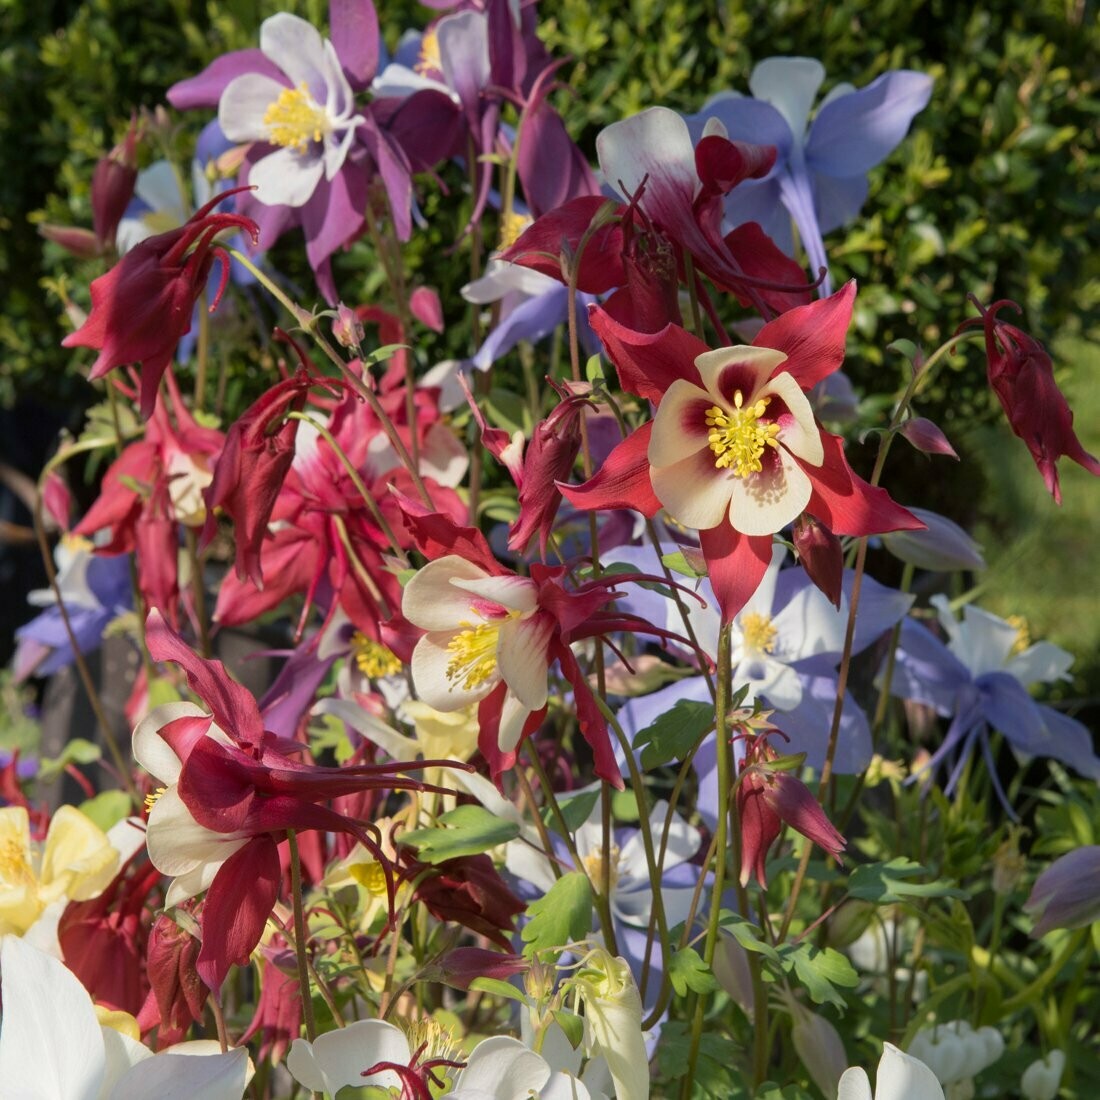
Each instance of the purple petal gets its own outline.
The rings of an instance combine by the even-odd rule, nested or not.
[[[944,716],[955,712],[958,691],[972,682],[969,672],[944,644],[925,627],[911,620],[903,622],[891,687],[891,694],[931,706]]]
[[[1093,750],[1092,737],[1088,729],[1081,723],[1044,704],[1037,704],[1037,709],[1045,725],[1049,738],[1044,747],[1044,755],[1057,760],[1071,767],[1080,774],[1094,780],[1100,780],[1100,759]]]
[[[934,81],[928,75],[910,70],[896,70],[882,75],[865,88],[833,99],[822,107],[812,125],[806,149],[807,164],[815,171],[842,178],[860,176],[885,159],[906,135],[913,117],[927,105]]]
[[[226,86],[236,77],[249,73],[258,73],[285,84],[286,78],[280,69],[256,47],[225,54],[213,61],[202,73],[173,85],[168,91],[166,97],[172,106],[179,110],[216,107]]]
[[[500,322],[471,359],[473,364],[478,370],[487,370],[492,363],[504,355],[522,341],[535,343],[544,338],[567,319],[568,291],[565,286],[555,286],[544,293],[531,298],[512,310],[505,319]]]
[[[706,122],[713,117],[722,123],[730,140],[776,147],[778,155],[773,174],[778,172],[793,144],[793,139],[788,123],[781,113],[768,103],[734,93],[726,93],[713,97],[698,114],[684,116],[689,128],[693,144],[701,140]]]
[[[280,671],[274,682],[260,701],[260,708],[266,730],[288,739],[295,737],[302,716],[312,703],[317,690],[323,682],[336,658],[335,653],[324,659],[318,658],[315,648],[302,647],[293,652]]]
[[[403,150],[414,172],[428,171],[437,164],[457,154],[465,145],[466,125],[465,118],[458,104],[443,92],[425,88],[403,99],[392,97],[375,100],[370,106],[370,112],[378,123]]]
[[[442,69],[447,85],[453,89],[462,103],[472,126],[476,126],[481,113],[481,92],[490,82],[490,65],[487,17],[482,12],[466,11],[442,19],[436,29]]]
[[[371,115],[366,114],[365,123],[360,129],[363,142],[372,156],[389,198],[395,228],[399,239],[406,242],[411,235],[411,205],[412,193],[411,170],[408,159],[400,147],[377,123]],[[346,219],[354,213],[362,225],[362,216],[359,212],[366,208],[366,195],[364,190],[360,198],[358,179],[355,183],[355,196],[351,207],[342,212],[341,217]]]
[[[321,181],[311,198],[301,209],[301,217],[306,239],[307,256],[315,272],[341,247],[360,232],[363,224],[363,211],[366,207],[368,175],[362,164],[354,162],[350,157],[332,181]],[[325,292],[330,304],[336,304],[329,292]]]
[[[1036,939],[1057,928],[1071,929],[1084,926],[1100,918],[1100,846],[1087,845],[1063,855],[1039,876],[1024,907],[1027,912],[1040,915],[1032,934]]]
[[[868,195],[868,182],[866,176],[842,179],[811,171],[811,179],[819,228],[824,235],[850,222],[857,216]]]
[[[331,39],[344,72],[354,90],[361,90],[369,84],[377,72],[379,59],[379,29],[376,11],[371,0],[330,0],[329,7]]]
[[[812,277],[816,278],[823,268],[827,272],[819,288],[819,297],[828,297],[832,292],[831,281],[828,275],[828,262],[820,226],[818,222],[813,193],[809,177],[799,151],[788,163],[787,170],[778,177],[781,200],[798,227],[801,241],[809,259]]]
[[[802,674],[803,696],[799,704],[791,710],[773,712],[771,722],[790,738],[789,743],[777,738],[772,744],[779,750],[790,753],[806,752],[806,765],[820,771],[826,756],[836,696],[837,682],[835,675],[809,677]],[[869,727],[865,714],[850,695],[846,692],[833,767],[840,774],[857,774],[863,771],[871,759],[872,745]]]
[[[534,218],[576,197],[599,193],[596,179],[584,156],[570,137],[560,117],[545,101],[525,118],[517,158],[517,170]]]

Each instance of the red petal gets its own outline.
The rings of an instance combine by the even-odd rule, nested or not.
[[[725,236],[725,244],[745,275],[751,279],[799,288],[806,286],[806,276],[801,266],[781,251],[756,222],[746,222]],[[756,292],[765,303],[779,314],[813,302],[813,292],[810,288],[785,291],[757,287]],[[749,306],[753,304],[735,282],[725,288],[735,294],[743,306]]]
[[[727,521],[714,528],[700,531],[700,543],[708,568],[709,576],[721,613],[723,624],[730,622],[745,605],[759,586],[771,560],[772,536],[745,536],[732,528]]]
[[[583,510],[626,508],[636,510],[651,518],[662,506],[653,491],[649,474],[650,469],[647,454],[653,422],[648,422],[614,447],[598,472],[581,486],[559,484],[562,494],[577,508]]]
[[[557,658],[563,675],[573,688],[575,709],[579,727],[583,737],[592,750],[596,775],[621,791],[624,785],[616,759],[605,719],[596,702],[592,692],[570,648],[561,642],[551,650]]]
[[[856,292],[856,283],[851,279],[846,285],[829,297],[789,310],[766,324],[754,340],[754,346],[770,347],[785,353],[789,359],[777,370],[790,373],[805,391],[839,368],[844,360],[846,336]]]

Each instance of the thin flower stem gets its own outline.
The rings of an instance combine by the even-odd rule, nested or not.
[[[727,857],[729,815],[725,811],[733,785],[732,762],[728,713],[732,687],[731,638],[732,623],[723,623],[718,639],[716,711],[717,765],[716,773],[719,813],[715,834],[715,866],[710,908],[703,954],[703,960],[708,969],[712,966],[718,939],[722,892],[724,888]],[[705,1001],[697,995],[692,1023],[688,1066],[683,1095],[687,1096],[694,1080],[701,1038],[705,1007]]]
[[[307,955],[307,935],[304,911],[300,856],[295,830],[287,830],[287,837],[289,846],[295,949],[298,972],[299,988],[307,1037],[311,1043],[317,1038],[316,1024],[313,1011],[309,975],[309,961]]]
[[[208,659],[212,656],[206,610],[205,582],[201,557],[198,548],[198,539],[195,531],[189,527],[184,527],[185,541],[191,572],[191,583],[202,656]]]
[[[194,411],[201,411],[204,405],[209,356],[210,336],[210,323],[206,291],[204,289],[199,298],[198,336],[196,350],[196,370],[193,399]]]
[[[562,873],[556,856],[548,829],[539,811],[530,782],[523,768],[517,767],[514,773],[520,786],[525,801],[530,810],[535,826],[555,879],[560,878]]]
[[[219,1044],[223,1054],[228,1052],[229,1048],[228,1035],[223,1011],[217,993],[210,992],[207,1002],[213,1016]]]

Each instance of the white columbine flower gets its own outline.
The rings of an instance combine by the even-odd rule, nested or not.
[[[3,1019],[0,1028],[0,1087],[10,1100],[241,1100],[249,1071],[247,1052],[243,1048],[221,1054],[217,1042],[186,1044],[176,1050],[156,1054],[129,1037],[99,1024],[91,998],[76,977],[61,963],[14,936],[5,936],[0,947],[0,972],[2,976]]]
[[[252,165],[248,182],[258,188],[257,197],[267,205],[303,206],[312,196],[322,177],[331,182],[346,161],[360,118],[355,109],[354,97],[333,46],[309,22],[288,13],[280,13],[265,20],[260,28],[260,50],[285,76],[287,82],[259,73],[245,73],[235,78],[226,86],[219,103],[219,124],[231,141],[268,143],[278,148]]]
[[[903,1052],[891,1044],[885,1043],[882,1057],[879,1063],[873,1100],[944,1100],[944,1093],[934,1073],[918,1059]],[[854,1067],[845,1071],[839,1082],[837,1100],[872,1100],[871,1086],[866,1072],[862,1068]]]

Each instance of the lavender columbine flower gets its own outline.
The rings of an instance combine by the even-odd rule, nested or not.
[[[753,99],[731,91],[712,97],[700,113],[687,118],[694,141],[698,141],[708,120],[716,117],[725,127],[731,140],[776,146],[778,155],[772,170],[760,180],[746,180],[726,198],[725,214],[732,228],[755,220],[781,249],[793,255],[792,218],[815,275],[820,268],[829,269],[822,235],[854,219],[868,195],[867,171],[885,159],[905,136],[913,118],[929,102],[933,78],[911,70],[888,71],[860,91],[847,84],[838,85],[825,97],[812,123],[808,119],[826,71],[818,60],[800,57],[773,57],[756,64],[748,82]],[[819,291],[823,297],[831,294],[831,283],[827,274]]]
[[[1100,845],[1085,845],[1058,858],[1037,880],[1023,909],[1037,919],[1031,935],[1037,939],[1058,928],[1069,929],[1079,928],[1100,919]]]
[[[959,780],[967,758],[980,742],[994,789],[1012,817],[1007,798],[997,776],[989,741],[990,729],[1000,731],[1015,751],[1027,757],[1044,756],[1060,761],[1090,779],[1100,779],[1100,758],[1094,753],[1089,731],[1080,723],[1032,699],[1027,689],[1032,685],[1066,679],[1073,659],[1070,653],[1046,641],[1023,647],[1019,627],[972,605],[965,606],[961,622],[955,617],[946,598],[939,596],[932,599],[949,642],[945,645],[926,628],[912,621],[904,622],[891,687],[892,694],[926,704],[952,720],[943,742],[925,767],[934,769],[953,755],[956,760],[945,789],[950,795]]]

